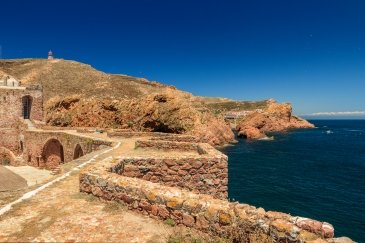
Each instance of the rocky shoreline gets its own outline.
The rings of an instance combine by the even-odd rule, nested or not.
[[[266,133],[271,132],[281,132],[286,131],[292,129],[303,129],[314,128],[314,125],[307,121],[303,119],[292,114],[292,107],[290,103],[278,103],[274,100],[269,100],[267,108],[261,112],[254,112],[250,114],[239,122],[236,128],[239,137],[243,137],[249,139],[262,139],[267,137]]]

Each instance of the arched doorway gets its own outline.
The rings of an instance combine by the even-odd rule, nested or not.
[[[32,97],[28,95],[23,97],[22,98],[22,115],[24,119],[30,119],[31,110],[32,102]]]
[[[74,153],[73,159],[77,159],[83,156],[84,154],[82,149],[80,145],[78,143],[75,148]]]
[[[51,139],[47,141],[47,142],[43,147],[42,158],[45,163],[45,167],[49,169],[55,168],[59,165],[64,162],[64,152],[62,144],[56,139]]]

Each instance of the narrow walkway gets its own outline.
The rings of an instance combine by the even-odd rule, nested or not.
[[[125,139],[121,145],[112,149],[105,149],[98,152],[86,155],[79,159],[78,165],[65,174],[60,176],[64,179],[52,183],[47,187],[33,195],[29,193],[29,198],[21,202],[14,204],[12,208],[0,216],[0,242],[7,241],[15,241],[19,242],[30,241],[62,242],[66,241],[89,242],[165,242],[174,229],[166,225],[161,222],[139,214],[129,211],[119,204],[113,203],[105,203],[92,196],[85,194],[79,192],[79,172],[78,167],[84,165],[87,167],[95,163],[102,163],[108,160],[114,159],[122,154],[129,153],[134,149],[134,139]]]

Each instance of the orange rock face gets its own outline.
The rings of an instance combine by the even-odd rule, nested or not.
[[[111,128],[128,128],[135,131],[144,131],[161,132],[192,135],[197,137],[198,141],[207,142],[213,145],[220,145],[234,141],[234,135],[229,125],[224,121],[223,117],[216,116],[209,111],[201,112],[191,103],[192,95],[172,90],[156,94],[147,95],[137,99],[120,99],[116,100],[100,99],[85,99],[75,96],[60,98],[54,98],[47,102],[46,109],[46,120],[49,125],[67,127],[88,127]]]
[[[255,112],[249,115],[240,121],[236,128],[238,132],[238,135],[249,139],[258,139],[266,137],[266,132],[278,132],[287,130],[291,129],[306,128],[314,128],[314,125],[305,120],[293,115],[292,114],[292,106],[288,103],[280,104],[272,100],[268,100],[268,107],[262,112]]]

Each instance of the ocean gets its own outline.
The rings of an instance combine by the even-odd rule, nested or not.
[[[285,133],[273,133],[274,141],[248,141],[240,138],[238,144],[223,148],[222,151],[229,156],[229,198],[242,203],[246,203],[269,210],[280,211],[293,215],[311,218],[331,223],[335,228],[335,237],[347,236],[358,242],[365,242],[365,120],[310,120],[318,128],[310,129],[293,130]]]

